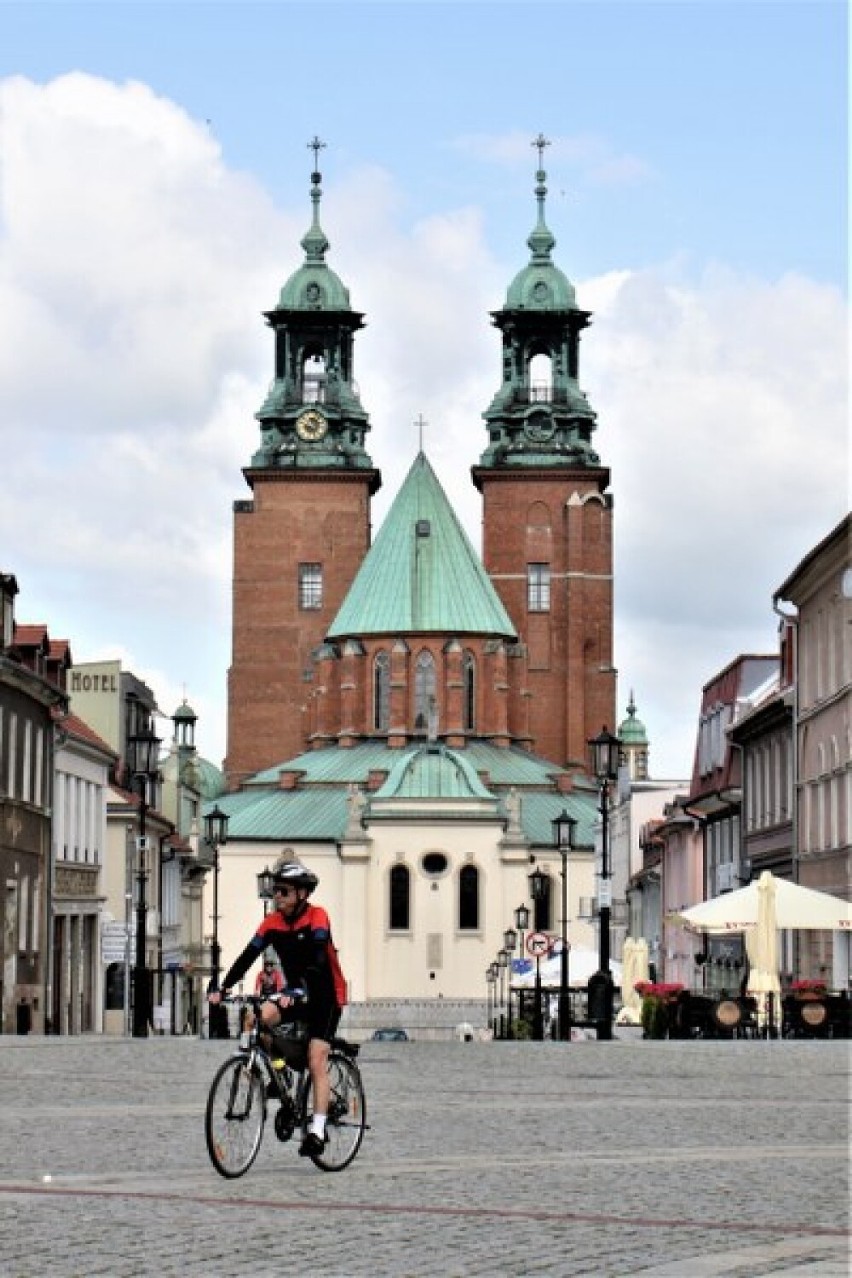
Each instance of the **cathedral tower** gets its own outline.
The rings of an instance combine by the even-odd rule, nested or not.
[[[260,446],[243,472],[253,496],[234,503],[234,556],[232,618],[232,662],[228,676],[228,739],[225,769],[230,786],[266,766],[299,754],[307,737],[305,674],[361,563],[370,543],[370,499],[381,479],[363,445],[370,425],[354,380],[354,335],[363,325],[363,316],[351,308],[348,290],[324,260],[329,244],[320,224],[321,178],[317,161],[322,144],[314,138],[315,165],[311,178],[312,222],[301,243],[306,257],[281,290],[277,306],[265,315],[274,335],[274,379],[257,417],[261,432]]]
[[[531,257],[509,286],[505,306],[492,317],[502,336],[502,373],[500,386],[485,414],[489,443],[471,474],[483,497],[483,563],[519,633],[520,645],[515,658],[525,663],[527,708],[517,724],[509,724],[518,740],[528,740],[536,753],[564,765],[587,766],[587,741],[615,719],[615,672],[612,659],[613,603],[612,544],[612,499],[608,491],[609,473],[591,446],[596,417],[579,383],[580,335],[591,315],[577,306],[574,287],[550,257],[556,242],[545,221],[546,176],[542,162],[546,139],[538,137],[537,222],[528,239]]]

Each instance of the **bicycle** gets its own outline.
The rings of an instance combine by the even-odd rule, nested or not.
[[[205,1133],[208,1152],[216,1171],[225,1178],[238,1178],[247,1172],[258,1155],[265,1127],[268,1101],[280,1102],[274,1118],[274,1130],[279,1141],[287,1142],[298,1128],[305,1137],[312,1119],[312,1081],[307,1068],[307,1028],[297,1021],[271,1029],[260,1026],[259,1009],[265,998],[251,995],[222,1000],[250,1007],[254,1013],[252,1026],[241,1033],[239,1050],[220,1066],[211,1085],[205,1113]],[[328,1065],[330,1092],[324,1149],[308,1156],[319,1169],[330,1172],[344,1170],[358,1154],[366,1127],[366,1104],[362,1078],[355,1060],[359,1047],[339,1037],[331,1040]],[[304,998],[306,991],[289,989],[282,992],[297,1000]]]

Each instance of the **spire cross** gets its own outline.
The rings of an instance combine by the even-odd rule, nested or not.
[[[325,149],[327,144],[323,143],[316,134],[312,141],[307,144],[308,148],[314,150],[314,169],[318,171],[319,163],[319,153],[321,149]]]
[[[423,452],[423,438],[424,428],[429,424],[420,413],[414,424],[417,426],[419,434],[419,452]]]
[[[544,149],[552,143],[544,137],[543,133],[540,132],[538,137],[530,144],[538,149],[538,166],[540,170],[543,166],[543,159]]]

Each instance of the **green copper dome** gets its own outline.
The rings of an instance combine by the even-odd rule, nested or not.
[[[643,722],[636,717],[636,707],[632,690],[627,708],[628,716],[619,726],[618,735],[624,745],[638,745],[647,746],[648,742],[646,727]]]

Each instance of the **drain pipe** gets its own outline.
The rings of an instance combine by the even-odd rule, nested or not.
[[[792,647],[790,666],[792,673],[792,730],[791,734],[792,764],[791,861],[792,881],[798,885],[800,878],[799,838],[800,822],[800,794],[799,723],[800,686],[799,655],[799,613],[787,613],[779,605],[779,595],[775,594],[772,600],[773,610],[786,628]],[[800,938],[798,930],[794,930],[792,936],[794,960],[794,975],[798,977],[800,965]]]

